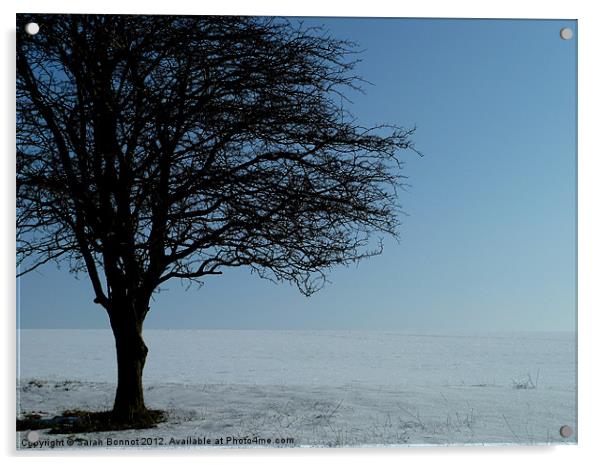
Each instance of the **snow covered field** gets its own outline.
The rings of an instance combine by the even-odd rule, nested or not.
[[[27,432],[17,433],[18,448],[37,447],[63,446],[84,447],[96,439],[96,447],[144,448],[146,443],[169,447],[264,446],[268,447],[297,446],[355,446],[478,443],[576,443],[576,346],[574,333],[513,333],[418,335],[397,332],[327,331],[146,330],[144,336],[150,351],[144,375],[146,406],[168,411],[168,421],[153,429],[72,435],[49,435],[40,430],[40,442],[28,443]],[[17,397],[17,414],[39,412],[43,417],[56,415],[67,409],[107,410],[112,407],[116,376],[115,353],[110,330],[20,330]],[[558,432],[562,425],[570,425],[575,433],[565,440]],[[193,443],[211,439],[212,443],[200,446]],[[223,445],[215,444],[222,437]]]

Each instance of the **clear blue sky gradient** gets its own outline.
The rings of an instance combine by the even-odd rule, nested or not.
[[[305,24],[324,24],[334,36],[357,41],[364,50],[357,72],[374,85],[365,86],[366,95],[354,94],[352,111],[365,125],[387,122],[418,127],[415,141],[424,158],[406,152],[404,172],[412,186],[399,198],[405,212],[399,243],[387,239],[384,254],[353,267],[335,269],[326,288],[308,299],[288,284],[273,285],[241,269],[226,270],[223,276],[207,278],[203,289],[187,289],[175,281],[155,298],[145,328],[319,329],[365,329],[434,332],[457,331],[575,330],[576,300],[576,21],[546,20],[456,20],[312,18]],[[100,306],[93,304],[91,287],[83,274],[79,280],[51,264],[19,280],[19,325],[24,328],[108,328],[108,319]],[[559,29],[570,26],[575,32],[573,41],[560,40]]]

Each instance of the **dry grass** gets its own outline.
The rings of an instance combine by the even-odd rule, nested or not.
[[[91,412],[79,410],[70,410],[62,413],[62,415],[49,418],[43,418],[38,414],[27,414],[21,419],[17,419],[17,431],[32,430],[49,429],[49,434],[61,434],[112,431],[132,429],[142,429],[153,428],[159,423],[166,421],[166,415],[164,411],[156,410],[148,410],[148,415],[141,419],[127,423],[115,421],[112,416],[112,411]]]

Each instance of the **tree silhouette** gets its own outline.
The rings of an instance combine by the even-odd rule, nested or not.
[[[307,296],[320,288],[330,267],[347,264],[381,252],[382,244],[373,233],[395,235],[398,222],[396,188],[403,184],[398,149],[413,149],[410,130],[394,126],[363,127],[346,109],[348,90],[358,90],[363,81],[353,74],[357,50],[354,44],[331,37],[326,31],[275,18],[94,15],[18,15],[17,68],[17,219],[19,276],[50,261],[66,262],[74,273],[86,272],[94,289],[94,302],[106,309],[116,341],[118,380],[113,419],[132,424],[149,418],[143,397],[142,374],[148,350],[142,339],[142,328],[153,294],[161,284],[173,278],[191,282],[231,267],[249,266],[263,278],[292,282]],[[41,24],[40,34],[29,36],[23,30],[29,20]]]

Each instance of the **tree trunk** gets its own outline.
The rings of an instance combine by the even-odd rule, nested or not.
[[[133,309],[121,308],[119,314],[111,317],[111,324],[115,338],[117,358],[118,378],[116,394],[112,414],[114,421],[132,425],[140,424],[149,422],[150,418],[144,402],[142,379],[143,370],[148,350],[142,338],[142,322],[138,322]]]

